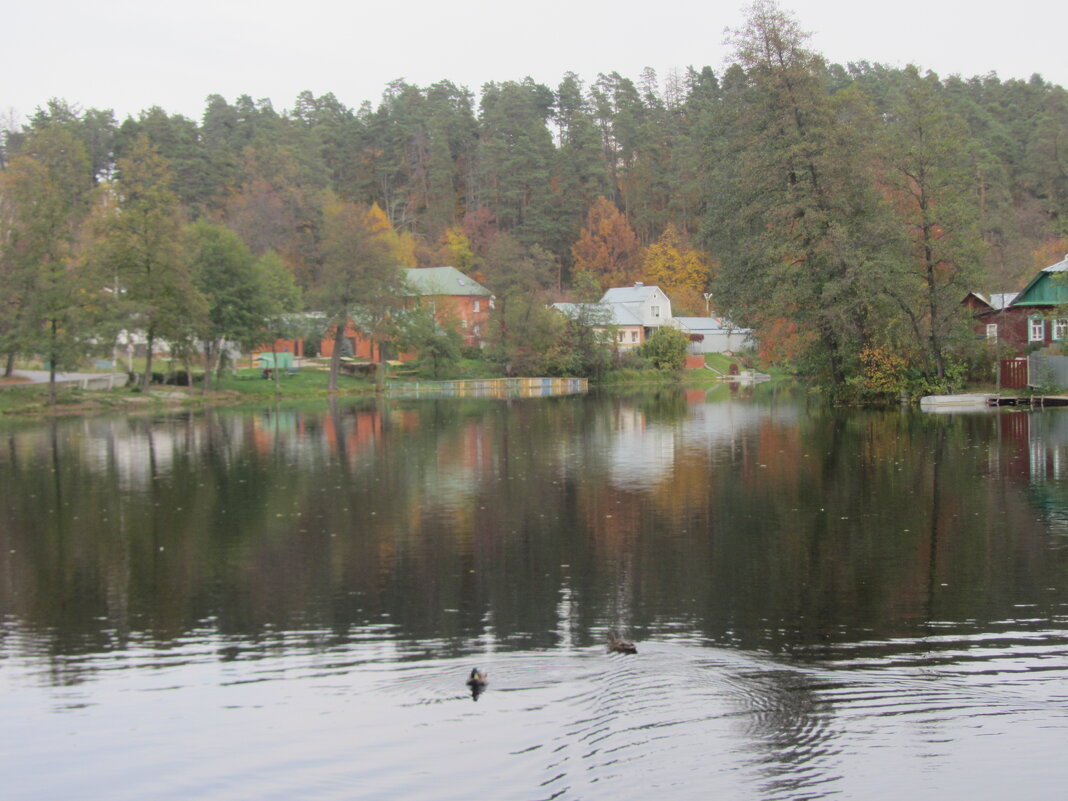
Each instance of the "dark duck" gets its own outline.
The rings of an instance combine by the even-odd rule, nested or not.
[[[488,683],[487,673],[481,671],[477,668],[473,668],[466,682],[471,692],[473,700],[477,700],[479,695],[484,691]]]

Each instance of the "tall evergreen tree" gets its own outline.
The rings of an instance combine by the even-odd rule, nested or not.
[[[724,265],[715,289],[731,315],[768,332],[786,318],[798,327],[799,353],[810,372],[822,373],[833,386],[843,385],[849,364],[871,333],[872,300],[881,297],[877,283],[882,270],[877,245],[884,232],[877,229],[884,221],[873,192],[865,144],[865,119],[850,98],[832,98],[827,90],[822,58],[804,47],[805,38],[795,20],[768,0],[758,0],[751,8],[747,24],[734,35],[736,57],[744,76],[727,74],[732,113],[718,152],[716,183],[708,188],[711,212],[705,232]]]
[[[553,213],[554,206],[552,176],[555,152],[547,123],[552,111],[553,93],[546,87],[527,79],[521,83],[487,84],[483,89],[481,108],[481,128],[478,149],[478,181],[475,198],[475,206],[488,206],[496,218],[498,226],[528,245],[552,240],[557,233],[558,224]]]
[[[963,328],[960,300],[975,287],[982,250],[977,193],[972,175],[968,130],[965,123],[946,109],[943,89],[935,74],[921,76],[915,68],[907,68],[899,88],[890,102],[881,142],[884,186],[904,233],[903,281],[890,289],[907,318],[916,341],[925,343],[926,365],[940,381],[946,375],[947,349],[955,329]]]

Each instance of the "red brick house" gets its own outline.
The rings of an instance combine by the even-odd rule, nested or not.
[[[455,322],[459,326],[465,344],[481,346],[488,325],[489,313],[494,304],[494,296],[490,291],[473,279],[451,266],[411,269],[406,270],[406,280],[413,298],[417,298],[419,303],[430,306],[441,324]]]
[[[478,282],[451,266],[404,269],[409,301],[413,304],[428,304],[441,324],[457,324],[466,344],[480,346],[488,326],[489,314],[494,304],[494,295]],[[376,362],[380,360],[380,349],[369,340],[349,320],[344,333],[344,354],[360,361]],[[305,355],[304,340],[277,340],[273,349],[281,353],[292,353],[299,358]],[[319,355],[327,357],[332,355],[335,341],[331,331],[319,342]],[[271,347],[264,347],[257,350],[270,351]]]

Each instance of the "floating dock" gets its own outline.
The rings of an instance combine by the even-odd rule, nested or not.
[[[1068,395],[1010,395],[974,393],[970,394],[925,396],[920,401],[920,409],[927,411],[963,411],[994,407],[1045,407],[1068,406]]]

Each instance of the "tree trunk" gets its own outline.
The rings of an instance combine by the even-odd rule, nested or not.
[[[384,391],[385,387],[386,370],[387,366],[385,362],[385,353],[382,345],[377,345],[377,356],[375,374],[375,382],[376,392],[380,393]],[[376,345],[372,341],[372,353]]]
[[[339,371],[342,344],[344,337],[344,321],[336,326],[333,351],[331,357],[329,378],[328,385],[328,391],[336,391]]]
[[[146,338],[147,342],[146,347],[146,365],[142,380],[142,388],[144,392],[148,392],[151,384],[152,374],[153,349],[155,336],[154,331],[150,326]]]
[[[12,350],[7,356],[4,374],[4,378],[10,378],[13,374],[15,359],[15,354]]]
[[[280,394],[281,390],[280,383],[280,373],[278,361],[277,346],[277,339],[272,341],[272,352],[274,368],[273,375],[276,395]]]
[[[207,340],[204,344],[204,368],[205,368],[203,392],[206,394],[210,392],[212,388],[213,361],[215,349],[215,341]]]
[[[54,406],[56,402],[56,350],[55,343],[57,336],[57,328],[56,321],[53,319],[51,323],[50,333],[51,343],[49,365],[49,405]]]
[[[927,290],[930,335],[929,339],[932,357],[935,364],[937,378],[941,381],[945,375],[945,366],[938,327],[938,319],[939,305],[937,299],[937,278],[935,272],[936,265],[931,241],[932,237],[931,224],[926,218],[927,204],[926,197],[921,195],[920,206],[925,218],[922,224],[922,236],[923,240]]]

